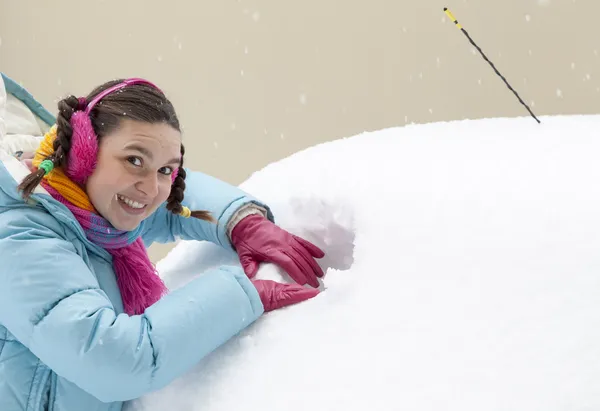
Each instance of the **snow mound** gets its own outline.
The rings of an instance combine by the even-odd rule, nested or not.
[[[600,116],[541,117],[542,125],[529,118],[449,122],[387,129],[316,146],[265,167],[241,186],[271,205],[280,225],[322,246],[329,255],[321,263],[327,270],[322,293],[314,299],[264,316],[169,386],[126,405],[128,410],[256,411],[345,410],[575,411],[600,410]],[[170,288],[179,287],[212,265],[237,263],[235,257],[208,243],[182,242],[158,266]],[[263,278],[286,278],[269,266],[260,271]]]

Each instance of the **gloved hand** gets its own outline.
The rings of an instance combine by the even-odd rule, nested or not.
[[[321,258],[325,255],[323,251],[311,243],[282,229],[261,215],[253,214],[242,219],[232,230],[231,239],[246,275],[250,278],[254,277],[261,262],[270,262],[278,265],[299,285],[309,284],[314,287],[319,287],[318,277],[324,277],[324,272],[313,258]]]
[[[267,312],[304,301],[314,297],[319,294],[319,289],[308,288],[295,284],[284,284],[269,280],[261,280],[256,279],[251,280],[258,292],[264,307],[265,312]]]

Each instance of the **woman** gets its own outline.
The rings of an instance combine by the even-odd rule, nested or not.
[[[0,410],[109,411],[121,410],[122,402],[162,388],[266,312],[316,296],[318,281],[324,275],[314,259],[325,255],[316,246],[277,227],[268,207],[237,188],[203,174],[182,169],[184,152],[178,119],[170,102],[156,86],[140,78],[104,83],[85,98],[69,97],[59,102],[57,123],[46,135],[31,162],[31,170],[14,157],[3,155],[0,159],[0,373]],[[208,240],[237,253],[243,268],[223,267],[207,272],[178,289],[168,293],[147,256],[146,246],[154,242],[172,242],[178,237],[188,240]],[[278,263],[298,284],[284,284],[254,279],[260,262]]]

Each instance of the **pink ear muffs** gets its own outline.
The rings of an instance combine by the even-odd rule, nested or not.
[[[80,184],[84,184],[93,172],[96,166],[98,151],[98,139],[95,133],[91,122],[90,113],[93,108],[102,98],[111,93],[129,85],[138,84],[146,84],[162,92],[157,86],[146,80],[138,78],[130,78],[101,92],[87,104],[85,98],[80,98],[78,108],[72,116],[70,122],[73,131],[70,150],[69,150],[66,173],[73,181]],[[178,168],[171,175],[172,181],[174,181],[178,173]]]
[[[98,151],[98,144],[97,137],[93,129],[89,115],[84,111],[76,111],[72,116],[70,122],[73,130],[71,142],[71,147],[68,154],[68,159],[66,173],[73,181],[80,184],[84,184],[95,168]]]

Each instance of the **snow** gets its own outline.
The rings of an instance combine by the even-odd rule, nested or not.
[[[187,410],[306,411],[342,410],[579,411],[600,409],[600,161],[600,116],[540,117],[541,125],[530,117],[411,125],[371,132],[313,147],[271,164],[250,177],[241,187],[272,205],[280,225],[320,245],[329,254],[320,262],[327,272],[322,293],[313,300],[267,314],[167,387],[127,404],[125,410]],[[212,243],[181,242],[158,266],[170,288],[179,287],[211,266],[239,263]],[[260,278],[286,279],[275,267],[266,264],[260,271]]]

